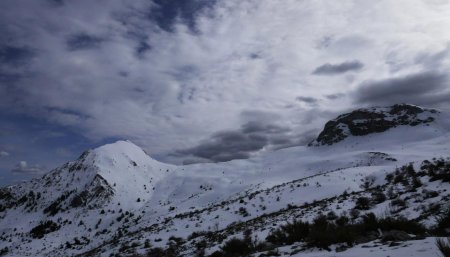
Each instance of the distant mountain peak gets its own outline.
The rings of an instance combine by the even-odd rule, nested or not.
[[[141,148],[135,144],[128,140],[120,140],[115,142],[108,144],[103,145],[99,147],[83,152],[76,162],[79,163],[90,166],[94,165],[102,169],[108,169],[114,167],[116,168],[122,166],[137,166],[140,164],[148,164],[149,162],[160,163],[153,159]]]
[[[341,141],[350,136],[363,136],[375,133],[380,133],[399,126],[416,126],[422,124],[427,124],[434,121],[438,111],[434,109],[429,109],[414,105],[408,104],[398,104],[388,107],[375,107],[358,109],[349,113],[343,114],[325,124],[324,128],[317,138],[308,146],[330,145]]]

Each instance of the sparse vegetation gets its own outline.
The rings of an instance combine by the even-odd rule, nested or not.
[[[329,249],[329,246],[333,244],[344,243],[351,246],[363,238],[371,238],[375,239],[378,235],[378,230],[385,231],[397,230],[412,234],[421,235],[427,231],[424,226],[417,222],[403,218],[377,218],[373,213],[369,213],[363,216],[361,220],[355,223],[349,223],[349,219],[345,216],[341,216],[335,219],[335,221],[330,221],[326,216],[322,215],[316,217],[312,223],[297,221],[284,225],[270,233],[266,239],[268,242],[279,245],[290,244],[303,241],[314,247],[318,247],[324,249]]]
[[[42,222],[31,230],[30,233],[30,235],[34,238],[42,238],[47,234],[55,231],[59,229],[60,227],[58,224],[50,220],[47,220],[49,221]]]

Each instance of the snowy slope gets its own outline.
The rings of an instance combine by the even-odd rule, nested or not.
[[[123,251],[124,246],[134,245],[136,252],[146,252],[143,246],[146,239],[154,246],[165,247],[170,237],[182,237],[187,241],[183,244],[186,256],[194,256],[190,250],[196,239],[187,240],[195,232],[209,231],[225,237],[242,236],[242,227],[251,226],[260,239],[264,239],[273,227],[293,218],[311,220],[322,210],[313,208],[307,211],[301,207],[313,202],[324,201],[328,204],[326,209],[341,213],[348,211],[354,206],[352,201],[338,205],[333,199],[345,192],[354,192],[363,195],[367,193],[361,185],[370,178],[372,186],[383,185],[385,176],[404,164],[412,162],[418,167],[423,160],[449,156],[450,136],[449,114],[443,111],[431,110],[409,105],[397,105],[393,107],[366,109],[361,113],[372,113],[365,118],[359,114],[350,120],[351,114],[340,116],[334,120],[334,128],[340,128],[345,137],[331,144],[322,143],[320,134],[311,147],[301,146],[284,149],[246,160],[237,160],[224,163],[177,166],[161,163],[151,158],[139,147],[128,141],[120,141],[85,152],[78,160],[68,163],[38,179],[1,189],[0,197],[0,249],[8,247],[8,256],[70,256],[89,252],[95,256],[104,256]],[[338,121],[346,117],[345,124],[360,124],[358,131],[366,130],[374,112],[378,122],[382,113],[383,120],[396,121],[394,125],[376,131],[355,135]],[[44,231],[41,238],[29,232],[45,221],[54,221],[56,230]],[[449,186],[438,182],[428,183],[424,181],[423,188],[438,190]],[[388,208],[386,203],[375,206],[372,211],[378,214],[384,214]],[[401,213],[407,216],[420,215],[412,206]],[[219,249],[220,242],[206,248],[207,253]],[[338,256],[352,256],[361,252],[355,248],[351,254]],[[436,247],[428,247],[427,254],[436,251]],[[424,203],[429,204],[440,199],[427,199]]]

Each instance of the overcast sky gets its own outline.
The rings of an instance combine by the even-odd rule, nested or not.
[[[448,0],[339,0],[132,0],[1,0],[0,9],[0,186],[38,175],[78,156],[83,150],[119,139],[129,139],[143,148],[157,160],[174,163],[214,162],[247,157],[263,152],[307,143],[318,133],[324,122],[340,113],[362,106],[387,105],[404,102],[445,109],[449,107],[450,94],[448,74],[450,66],[450,4]]]

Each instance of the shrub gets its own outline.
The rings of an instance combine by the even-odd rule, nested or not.
[[[327,219],[330,220],[335,220],[337,218],[337,214],[336,216],[335,212],[331,211],[327,213]]]
[[[47,234],[55,231],[59,229],[60,227],[58,224],[50,220],[47,221],[43,222],[42,222],[37,226],[33,228],[30,232],[30,235],[34,238],[43,238],[45,234]]]
[[[351,209],[350,211],[350,215],[352,219],[357,219],[359,217],[360,213],[360,211],[356,209]]]
[[[250,216],[249,215],[249,214],[246,208],[244,207],[240,207],[239,210],[239,214],[243,216],[244,217]]]
[[[443,213],[441,214],[436,217],[436,226],[434,230],[437,235],[441,235],[443,236],[448,235],[448,232],[447,232],[450,228],[450,209],[448,209]]]
[[[346,226],[349,222],[349,218],[346,216],[341,216],[337,218],[335,222],[337,224],[335,225],[342,226]]]
[[[443,257],[450,257],[450,238],[447,238],[446,241],[440,238],[437,238],[436,241],[436,245],[440,251]]]
[[[403,183],[405,182],[405,178],[403,174],[402,173],[398,173],[400,174],[395,175],[393,182],[394,184]]]
[[[328,248],[329,242],[330,242],[329,233],[327,233],[327,229],[328,229],[330,224],[324,215],[318,215],[320,216],[316,217],[311,225],[311,230],[308,236],[307,240],[309,244],[316,246],[320,248]]]
[[[309,247],[316,247],[329,250],[330,245],[341,243],[345,243],[350,247],[356,242],[358,238],[365,237],[375,234],[376,236],[378,230],[386,231],[397,230],[412,234],[423,234],[427,231],[423,225],[413,220],[408,220],[404,218],[378,218],[372,213],[367,213],[361,217],[360,221],[352,223],[349,222],[349,218],[345,216],[338,217],[334,220],[328,220],[326,216],[322,215],[318,216],[312,223],[297,221],[284,225],[270,233],[266,240],[271,243],[281,245],[301,241],[306,242]]]
[[[362,217],[362,221],[360,224],[362,230],[365,231],[376,231],[378,227],[378,220],[374,214],[372,213],[368,213],[363,216]]]
[[[271,243],[279,245],[290,244],[300,241],[304,240],[308,236],[309,232],[310,224],[306,222],[298,221],[293,221],[292,223],[288,223],[285,225],[283,225],[279,228],[274,230],[267,236],[266,240]]]
[[[210,255],[207,257],[222,257],[225,255],[220,251],[216,251],[214,252]]]
[[[407,219],[403,217],[397,218],[388,217],[379,220],[378,223],[379,228],[384,231],[394,230],[398,230],[406,232],[412,234],[423,234],[426,232],[426,228],[421,224],[418,222],[411,220],[407,220]]]
[[[385,202],[387,198],[385,194],[380,190],[377,190],[372,193],[372,200],[375,204],[379,204]]]
[[[221,249],[224,254],[223,256],[231,257],[240,256],[244,256],[250,253],[251,251],[251,246],[244,240],[236,238],[232,238],[224,244],[221,248]]]
[[[439,196],[439,193],[437,191],[431,190],[425,190],[425,188],[422,192],[425,198],[433,198]]]
[[[5,255],[9,252],[9,248],[7,247],[5,247],[1,249],[0,252],[0,256],[4,256]]]
[[[390,173],[386,175],[385,180],[389,183],[391,183],[392,182],[394,178],[394,174],[392,173]]]
[[[363,184],[361,186],[363,189],[368,190],[372,185],[373,187],[374,181],[375,183],[375,178],[373,177],[366,177],[364,180]]]
[[[408,203],[400,198],[395,198],[397,199],[392,200],[390,204],[392,214],[393,213],[397,213],[406,208]]]
[[[166,255],[165,256],[165,251],[161,248],[152,248],[148,250],[146,254],[147,257],[165,257]]]
[[[363,210],[367,210],[370,209],[370,199],[366,197],[359,197],[356,202],[355,205],[355,209]]]
[[[150,248],[151,246],[150,240],[148,239],[146,239],[144,243],[144,247],[146,248]]]
[[[430,176],[430,181],[441,180],[444,182],[450,182],[450,161],[449,159],[445,160],[441,158],[442,159],[437,159],[432,162],[426,161],[423,162],[421,166],[421,172],[423,172]]]

